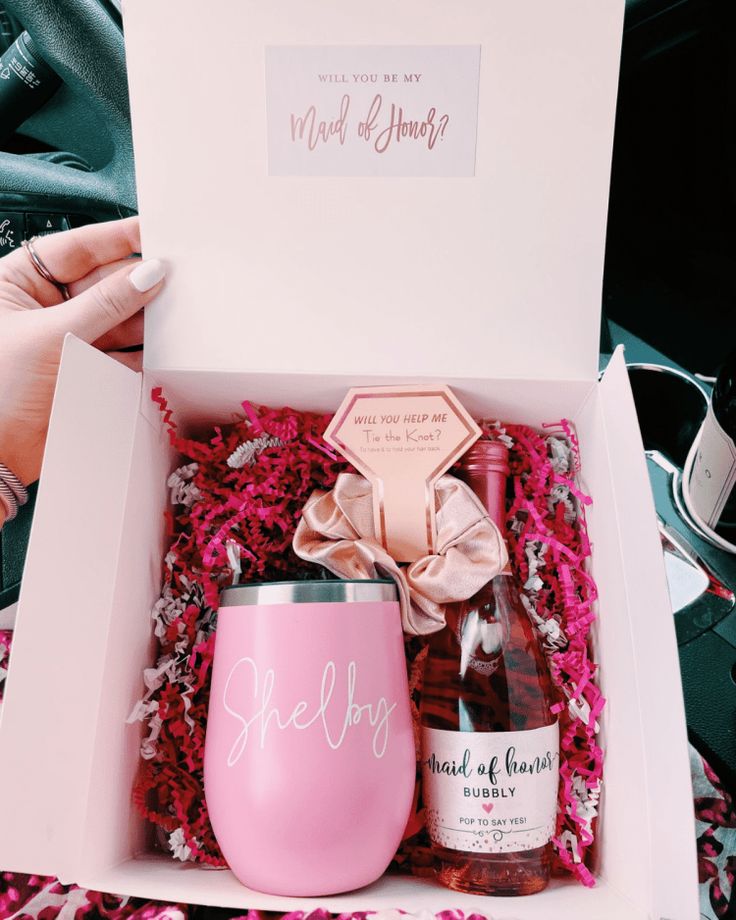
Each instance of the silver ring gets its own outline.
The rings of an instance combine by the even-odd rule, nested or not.
[[[0,483],[3,483],[14,495],[19,505],[23,505],[28,501],[29,495],[27,490],[18,477],[6,466],[0,462]]]
[[[37,241],[38,237],[34,236],[29,240],[23,240],[22,245],[28,254],[34,268],[39,275],[46,281],[54,286],[61,294],[63,300],[67,301],[72,298],[66,285],[56,279],[48,269],[38,254],[33,244]]]
[[[5,523],[10,522],[16,518],[18,511],[18,503],[14,493],[5,483],[3,480],[0,480],[0,505],[4,506],[6,511]]]

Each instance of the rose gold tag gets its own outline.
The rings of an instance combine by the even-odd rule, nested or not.
[[[434,491],[434,483],[480,437],[480,429],[447,386],[355,387],[349,392],[325,433],[325,439],[355,466],[372,484],[376,534],[395,561],[410,562],[434,551],[436,537]]]

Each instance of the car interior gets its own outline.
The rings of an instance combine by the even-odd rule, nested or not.
[[[14,81],[0,77],[0,136],[16,121],[20,130],[3,139],[0,164],[0,254],[18,246],[23,238],[92,222],[128,216],[136,211],[134,170],[120,6],[106,0],[70,0],[61,4],[52,0],[23,0],[0,5],[0,52],[5,52],[25,28],[32,37],[35,53],[62,79],[47,102],[36,109],[43,87],[28,93],[20,106],[8,91]]]

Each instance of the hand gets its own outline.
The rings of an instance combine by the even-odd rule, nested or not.
[[[72,299],[64,302],[59,291],[36,272],[28,252],[19,248],[0,260],[0,460],[27,485],[39,477],[64,336],[71,332],[136,370],[141,369],[142,352],[119,351],[143,343],[142,308],[158,294],[166,268],[157,259],[145,262],[130,258],[141,249],[138,218],[131,219],[90,226],[38,239],[33,246],[51,274],[67,286]]]

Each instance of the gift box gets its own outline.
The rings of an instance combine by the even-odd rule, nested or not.
[[[6,791],[0,857],[3,869],[52,875],[90,888],[170,901],[282,911],[320,907],[333,911],[462,909],[498,918],[697,918],[698,908],[693,814],[679,665],[653,503],[622,351],[598,381],[598,342],[607,203],[623,11],[623,0],[529,0],[514,4],[485,0],[239,0],[214,0],[206,8],[213,28],[201,31],[202,6],[192,0],[125,0],[126,36],[145,255],[167,257],[171,270],[165,292],[147,314],[145,372],[138,376],[70,336],[65,344],[17,621],[13,657],[0,724],[0,782]],[[130,804],[142,734],[127,718],[141,694],[141,672],[155,660],[151,615],[160,587],[168,474],[177,464],[150,390],[161,385],[183,431],[232,419],[242,401],[334,412],[351,385],[447,382],[472,414],[538,426],[566,417],[575,425],[585,486],[594,500],[587,519],[599,596],[594,642],[606,704],[600,732],[606,758],[593,889],[556,879],[543,894],[511,901],[453,893],[425,880],[391,874],[363,891],[312,900],[267,896],[244,888],[227,872],[182,865],[156,851],[151,833]]]

